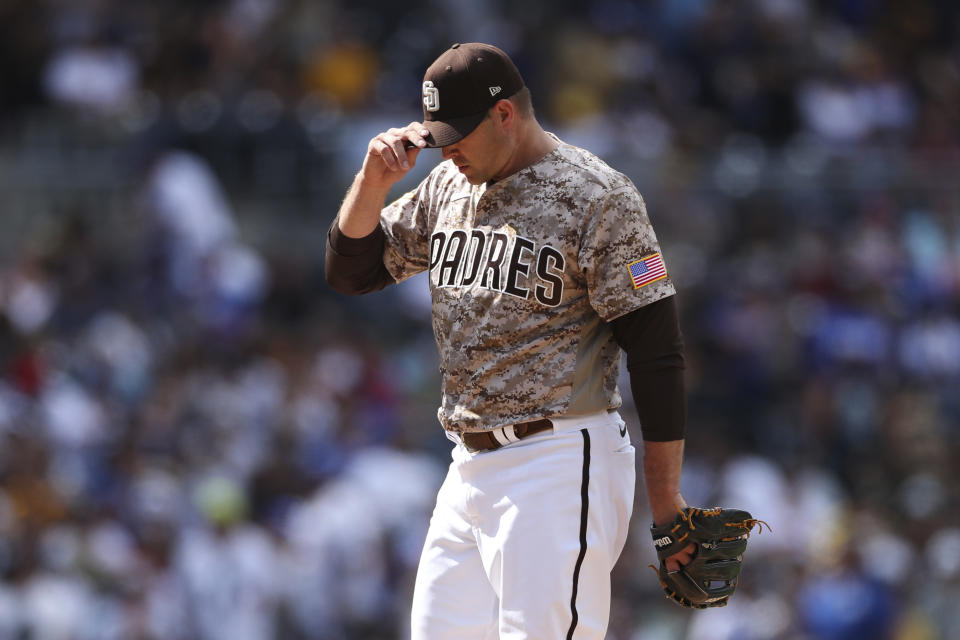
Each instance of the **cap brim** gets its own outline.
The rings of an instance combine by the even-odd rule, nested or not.
[[[427,148],[437,148],[456,143],[471,133],[486,117],[487,111],[485,110],[479,113],[443,121],[423,121],[423,125],[430,133],[427,139]]]

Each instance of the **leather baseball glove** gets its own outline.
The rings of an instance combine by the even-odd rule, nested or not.
[[[660,583],[668,597],[685,607],[702,608],[725,606],[736,588],[748,537],[753,527],[758,524],[760,533],[767,523],[753,518],[749,512],[737,509],[702,509],[689,507],[680,511],[672,523],[650,527],[660,565],[658,569],[651,565],[658,574]],[[666,558],[682,550],[690,543],[697,545],[692,560],[678,571],[667,571]]]

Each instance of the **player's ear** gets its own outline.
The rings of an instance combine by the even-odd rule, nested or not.
[[[501,99],[491,109],[491,116],[500,129],[505,129],[512,127],[517,117],[517,113],[515,105],[509,99]]]

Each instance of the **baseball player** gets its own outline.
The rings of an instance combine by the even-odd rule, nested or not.
[[[616,383],[623,348],[644,439],[643,471],[655,525],[669,524],[686,505],[679,491],[685,417],[682,343],[671,281],[642,198],[630,180],[587,151],[565,143],[538,125],[524,81],[507,54],[490,44],[454,44],[427,69],[422,86],[424,121],[381,133],[371,140],[363,163],[327,236],[326,279],[334,289],[351,295],[374,291],[429,270],[433,323],[443,381],[438,420],[455,445],[447,477],[439,491],[418,570],[412,605],[412,639],[424,640],[604,638],[609,618],[611,571],[623,547],[632,510],[635,483],[634,448],[620,414],[621,396]],[[424,148],[441,148],[443,159],[414,190],[385,206],[388,190],[412,168]],[[665,569],[673,572],[689,562],[695,548],[680,541],[666,560]],[[670,537],[661,533],[657,546],[667,545]]]

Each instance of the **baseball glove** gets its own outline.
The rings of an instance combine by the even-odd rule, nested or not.
[[[659,569],[650,565],[657,573],[667,597],[686,607],[703,608],[725,606],[736,588],[748,537],[753,527],[758,524],[761,533],[766,523],[753,518],[749,512],[736,509],[702,509],[689,507],[681,511],[672,523],[650,527],[660,565]],[[678,571],[667,571],[665,559],[685,548],[690,542],[696,545],[692,560]]]

